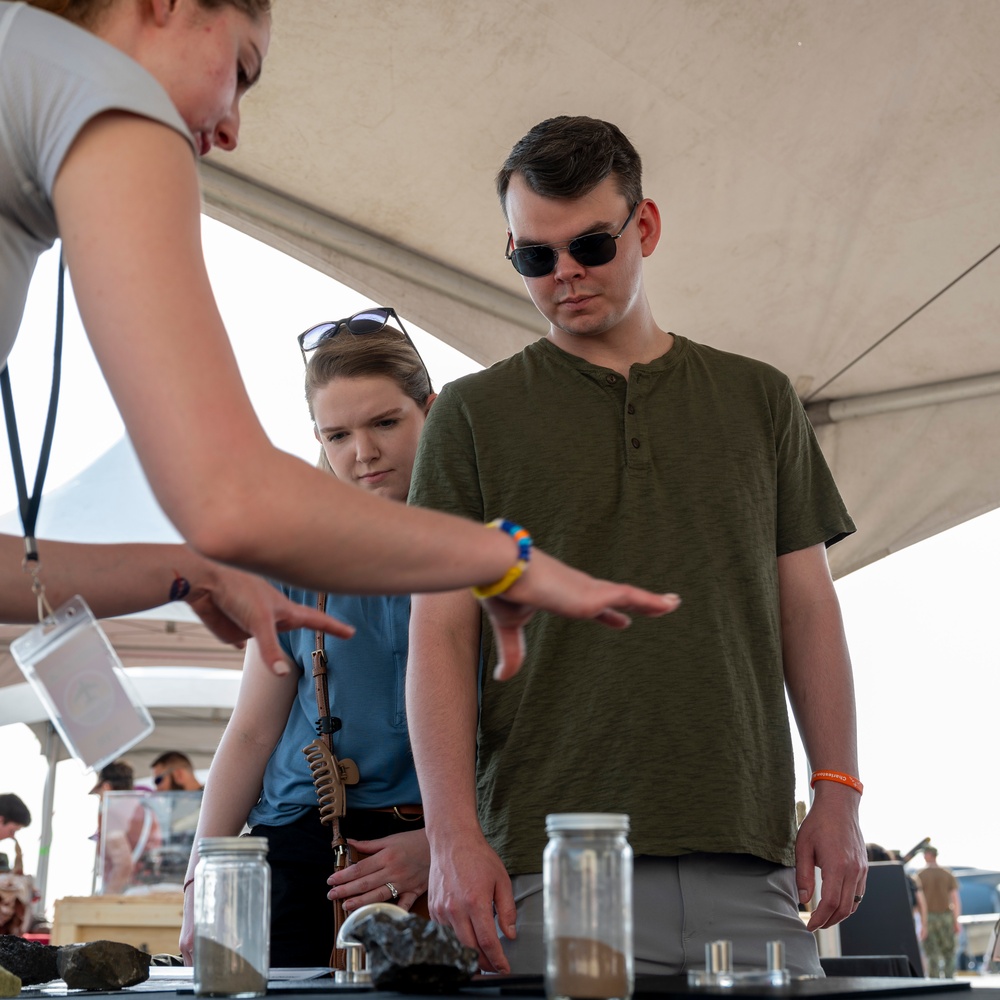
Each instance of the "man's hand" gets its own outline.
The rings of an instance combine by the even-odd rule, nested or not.
[[[220,641],[242,648],[248,638],[257,639],[262,659],[276,675],[284,676],[290,669],[277,637],[278,632],[301,628],[318,629],[339,638],[350,638],[354,633],[354,628],[318,611],[291,601],[272,585],[260,577],[205,560],[205,570],[191,581],[191,590],[185,599],[202,621]]]
[[[429,883],[429,912],[433,920],[452,927],[462,944],[478,949],[481,969],[491,972],[508,973],[509,967],[498,937],[494,920],[494,905],[501,929],[507,938],[516,937],[516,912],[510,879],[498,856],[480,835],[432,852]]]
[[[835,925],[853,913],[859,903],[855,899],[864,895],[868,868],[864,841],[857,821],[859,794],[850,788],[830,781],[818,781],[816,785],[814,802],[800,828],[796,842],[796,884],[799,891],[799,901],[805,903],[812,897],[815,887],[815,867],[821,870],[821,897],[806,926],[810,931]]]

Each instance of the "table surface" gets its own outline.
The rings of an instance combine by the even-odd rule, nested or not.
[[[650,1000],[689,1000],[700,995],[735,995],[741,999],[774,997],[813,1000],[859,996],[866,1000],[880,996],[895,997],[912,994],[924,1000],[1000,1000],[1000,977],[983,977],[981,981],[971,979],[949,980],[867,977],[836,977],[797,981],[780,988],[743,987],[713,989],[689,987],[685,976],[662,976],[638,975],[634,997]],[[92,998],[113,997],[119,1000],[131,993],[147,994],[141,1000],[165,1000],[169,997],[190,997],[194,994],[190,982],[148,981],[138,987],[112,993],[69,990],[61,984],[25,989],[21,994],[27,999],[67,996]],[[335,983],[329,979],[271,980],[268,992],[285,1000],[317,1000],[317,994],[337,994],[338,999],[374,1000],[371,987]],[[519,976],[503,977],[481,977],[453,995],[464,999],[507,997],[541,998],[545,995],[540,977]],[[386,996],[418,998],[424,995],[392,993]],[[974,997],[967,992],[974,986]]]

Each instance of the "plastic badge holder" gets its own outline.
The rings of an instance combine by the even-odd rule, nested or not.
[[[76,595],[10,645],[12,655],[36,693],[69,752],[88,767],[96,771],[154,731],[153,720],[136,695],[112,646],[83,598]]]

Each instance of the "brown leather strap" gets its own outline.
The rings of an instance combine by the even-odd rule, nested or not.
[[[334,856],[334,871],[340,871],[351,863],[349,848],[341,832],[339,820],[346,812],[346,796],[344,785],[358,781],[357,767],[352,760],[338,761],[334,753],[333,734],[339,726],[339,720],[335,720],[330,709],[325,634],[318,628],[315,633],[315,648],[312,654],[314,684],[320,721],[320,739],[329,752],[328,771],[325,782],[316,782],[320,801],[322,822],[331,826],[331,845]],[[336,948],[336,939],[346,918],[341,899],[333,900],[334,942],[329,961],[331,968],[342,970],[346,968],[346,950]],[[317,609],[325,614],[327,594],[321,591],[317,596]]]
[[[312,673],[314,684],[317,704],[321,719],[332,719],[330,708],[329,695],[327,679],[327,658],[325,650],[325,634],[319,629],[315,630],[315,647],[312,653],[313,668]],[[326,599],[327,595],[324,591],[317,595],[317,608],[321,613],[325,613]],[[328,747],[333,750],[332,732],[320,733]]]

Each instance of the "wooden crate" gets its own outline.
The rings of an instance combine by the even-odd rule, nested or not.
[[[52,945],[108,940],[127,943],[153,954],[164,953],[179,954],[178,944],[183,912],[183,895],[180,891],[139,895],[115,896],[65,897],[55,901],[51,940]]]

